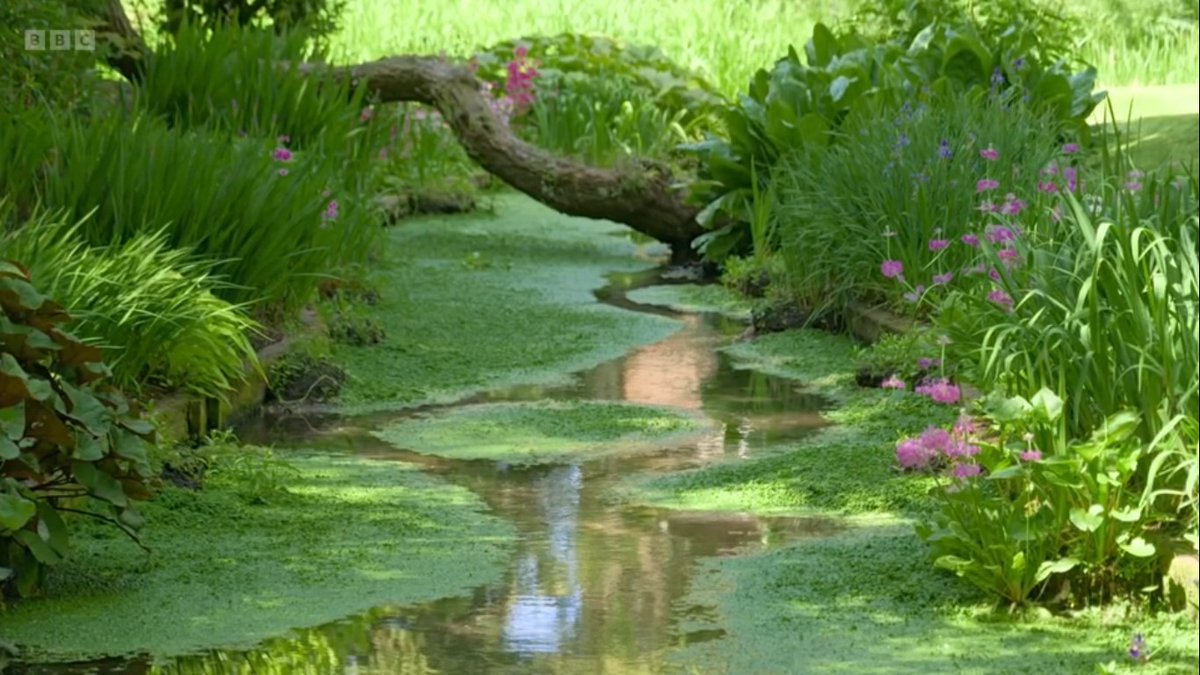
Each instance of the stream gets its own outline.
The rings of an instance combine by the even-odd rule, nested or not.
[[[737,368],[718,349],[745,326],[715,314],[681,314],[628,301],[624,291],[665,281],[657,274],[613,275],[596,298],[619,308],[668,315],[683,322],[683,328],[664,340],[575,375],[569,384],[550,387],[524,386],[489,392],[455,404],[506,401],[591,399],[616,400],[701,411],[718,422],[717,431],[702,441],[660,452],[602,458],[579,463],[521,468],[493,462],[445,460],[396,449],[370,433],[388,423],[432,408],[359,416],[276,414],[254,419],[237,430],[244,442],[286,447],[311,447],[411,463],[478,494],[498,516],[514,524],[520,534],[502,582],[477,588],[467,597],[446,598],[418,606],[378,607],[364,614],[272,639],[249,651],[213,651],[158,664],[135,660],[15,667],[17,673],[496,673],[651,673],[666,670],[665,653],[673,646],[723,637],[722,630],[689,630],[690,619],[705,618],[712,608],[682,603],[699,558],[759,551],[801,537],[828,535],[840,529],[836,519],[756,516],[742,514],[671,511],[613,503],[608,488],[624,477],[639,472],[667,472],[756,456],[774,444],[797,439],[828,423],[820,415],[828,402],[805,392],[796,382]]]

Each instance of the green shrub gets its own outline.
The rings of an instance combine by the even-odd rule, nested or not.
[[[760,70],[750,84],[748,93],[723,112],[728,138],[715,138],[692,147],[704,163],[701,179],[693,187],[693,199],[708,205],[699,218],[704,225],[722,227],[698,241],[707,257],[718,260],[749,245],[746,223],[752,222],[756,191],[768,186],[776,164],[785,155],[800,148],[821,148],[839,141],[837,130],[849,121],[869,119],[883,106],[896,106],[925,92],[934,98],[956,103],[994,96],[1014,104],[1021,103],[1081,136],[1087,136],[1086,118],[1103,96],[1093,94],[1094,68],[1072,75],[1062,63],[1044,64],[1034,56],[1034,37],[1025,31],[1012,30],[997,44],[984,43],[971,26],[928,25],[912,45],[895,42],[869,43],[854,35],[835,36],[826,26],[818,24],[806,47],[807,66],[793,48],[770,71]]]
[[[6,0],[0,7],[0,93],[0,103],[6,111],[19,107],[48,107],[77,111],[91,102],[98,82],[94,69],[103,50],[75,50],[26,49],[25,30],[41,30],[43,42],[49,30],[84,29],[93,27],[100,1],[96,0],[69,0],[65,2],[46,2],[42,0]]]
[[[287,495],[286,484],[298,475],[298,470],[270,448],[255,446],[241,445],[231,433],[219,433],[208,438],[205,444],[197,450],[205,465],[205,484],[212,487],[230,489],[249,504],[263,504],[282,498]]]
[[[340,165],[317,151],[289,151],[272,140],[232,139],[218,132],[175,130],[152,118],[112,116],[103,119],[29,120],[30,127],[0,127],[0,148],[16,159],[0,173],[0,194],[36,194],[44,207],[62,213],[66,221],[79,222],[78,233],[90,245],[118,244],[161,231],[170,247],[186,248],[214,264],[211,272],[227,283],[213,290],[218,297],[236,303],[266,301],[275,307],[294,308],[310,299],[321,275],[329,275],[341,264],[363,260],[379,232],[373,207],[348,197],[357,193],[357,186],[348,186]],[[40,127],[37,133],[25,136],[26,129]]]
[[[290,28],[301,28],[319,36],[329,35],[337,29],[338,20],[346,5],[345,0],[164,0],[162,25],[171,32],[180,32],[188,24],[214,28],[232,24],[238,26],[270,24],[278,30]]]
[[[0,439],[0,585],[0,598],[12,589],[19,595],[31,595],[40,587],[46,565],[56,564],[71,552],[65,512],[103,519],[132,534],[140,520],[130,501],[148,497],[145,481],[149,472],[145,443],[154,441],[153,426],[138,417],[137,410],[104,380],[108,373],[98,351],[62,329],[70,316],[56,303],[41,294],[30,284],[28,274],[13,264],[0,262]]]
[[[1021,105],[978,93],[964,100],[908,103],[898,111],[888,105],[843,124],[836,143],[828,147],[802,145],[781,160],[774,173],[773,184],[781,254],[789,272],[790,290],[806,305],[840,312],[849,302],[887,302],[904,308],[903,300],[935,299],[980,277],[971,274],[979,249],[972,242],[986,237],[989,226],[1021,228],[1032,235],[1045,230],[1046,196],[1048,181],[1041,173],[1059,153],[1053,122]],[[880,270],[884,260],[902,264],[903,278],[887,278]],[[980,208],[987,202],[1003,209],[1006,201],[1012,216]],[[999,187],[980,193],[980,179],[995,179]]]
[[[139,391],[146,383],[168,388],[181,387],[204,396],[222,397],[245,377],[245,363],[258,363],[248,336],[258,327],[242,309],[212,295],[223,285],[211,276],[211,264],[195,259],[183,250],[168,248],[163,234],[139,235],[122,244],[95,248],[85,245],[76,235],[77,226],[69,227],[44,214],[7,235],[0,234],[0,246],[7,255],[23,261],[44,291],[57,299],[75,319],[75,333],[86,341],[100,347],[112,372],[112,382],[126,391]]]
[[[1082,201],[1069,192],[1062,197],[1061,223],[1051,240],[1017,239],[1011,242],[1023,262],[1015,267],[998,266],[990,288],[954,291],[942,306],[936,323],[951,339],[945,350],[975,384],[994,394],[984,403],[988,418],[1001,428],[979,441],[977,459],[966,453],[956,455],[956,471],[969,481],[944,494],[944,508],[932,527],[923,530],[942,565],[1016,603],[1045,583],[1068,580],[1073,594],[1083,600],[1100,600],[1154,586],[1173,554],[1196,547],[1200,380],[1197,361],[1200,351],[1198,238],[1200,191],[1193,177],[1130,174],[1124,153],[1105,150],[1102,170],[1081,185]],[[897,459],[911,456],[915,446],[901,444]]]

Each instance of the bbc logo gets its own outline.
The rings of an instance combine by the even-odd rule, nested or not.
[[[70,50],[95,51],[95,38],[94,31],[85,29],[67,30],[52,30],[28,29],[25,33],[25,50],[44,50],[48,49],[54,51]]]

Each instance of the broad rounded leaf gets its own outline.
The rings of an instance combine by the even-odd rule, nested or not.
[[[0,531],[15,531],[25,526],[36,512],[36,505],[19,494],[11,493],[0,493]]]
[[[1127,543],[1119,543],[1120,548],[1127,553],[1134,556],[1143,558],[1153,556],[1156,551],[1156,547],[1140,537],[1136,537],[1131,541]]]

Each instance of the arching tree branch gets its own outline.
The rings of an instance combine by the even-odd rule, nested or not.
[[[691,241],[704,231],[695,219],[700,209],[686,203],[686,194],[665,164],[642,159],[626,167],[609,168],[594,167],[544,151],[522,140],[492,112],[477,80],[466,67],[435,58],[416,56],[398,56],[353,66],[301,64],[300,72],[321,74],[365,84],[380,102],[417,101],[437,108],[470,157],[505,183],[564,214],[615,221],[670,245],[673,259],[680,262],[692,256]],[[122,39],[127,52],[133,44],[146,54],[144,46],[126,16],[119,0],[109,0],[107,33]],[[140,63],[121,60],[111,64],[127,78],[136,83],[140,75]]]

